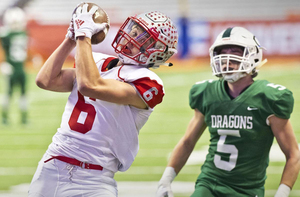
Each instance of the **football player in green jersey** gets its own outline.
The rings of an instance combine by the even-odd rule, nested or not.
[[[159,182],[157,197],[173,196],[170,184],[185,164],[198,140],[207,127],[210,133],[210,143],[207,156],[195,185],[195,190],[191,197],[263,197],[266,177],[266,169],[269,163],[269,154],[271,146],[275,137],[282,151],[286,157],[286,162],[278,189],[274,197],[288,197],[298,175],[300,166],[300,154],[296,138],[289,119],[293,109],[294,102],[292,92],[283,86],[274,84],[264,80],[252,80],[257,74],[258,68],[267,61],[262,61],[262,48],[254,35],[244,28],[240,27],[233,27],[225,30],[219,34],[215,42],[210,49],[211,65],[213,72],[221,80],[209,80],[196,83],[190,90],[190,106],[194,111],[194,115],[189,124],[185,134],[175,147],[173,151],[167,167]]]
[[[9,104],[13,93],[13,89],[16,85],[20,85],[21,89],[20,105],[21,115],[21,122],[26,124],[27,120],[27,106],[26,91],[25,87],[26,83],[26,75],[24,69],[24,65],[27,58],[27,48],[28,38],[26,30],[26,19],[24,11],[20,8],[16,7],[12,7],[5,11],[3,18],[3,27],[0,32],[0,39],[3,50],[5,54],[5,61],[1,65],[1,70],[3,74],[8,76],[7,84],[8,83],[7,93],[3,100],[2,107],[2,121],[4,124],[8,123],[8,114]]]

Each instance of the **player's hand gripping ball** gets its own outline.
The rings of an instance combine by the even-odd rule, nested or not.
[[[110,21],[109,17],[105,11],[105,10],[101,8],[101,7],[96,4],[92,3],[82,3],[78,5],[76,9],[75,8],[73,15],[78,7],[82,7],[84,4],[88,4],[88,6],[87,11],[91,11],[89,10],[94,6],[96,6],[98,8],[94,14],[93,13],[93,17],[92,17],[94,22],[100,24],[105,23],[107,24],[104,30],[97,33],[93,35],[92,35],[91,39],[91,43],[93,44],[97,44],[101,42],[105,39],[107,33],[110,27]]]

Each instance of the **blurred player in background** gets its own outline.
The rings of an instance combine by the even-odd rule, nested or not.
[[[269,151],[275,137],[286,158],[286,162],[279,188],[275,197],[287,197],[297,178],[300,165],[298,144],[289,119],[293,109],[294,101],[292,92],[283,86],[274,84],[264,80],[252,80],[258,73],[258,68],[267,61],[262,61],[262,48],[254,35],[242,27],[234,27],[225,30],[219,34],[215,42],[210,49],[211,65],[213,72],[221,80],[210,80],[198,82],[193,86],[190,92],[190,106],[195,113],[188,126],[185,134],[174,149],[166,169],[159,183],[156,197],[173,196],[170,184],[185,164],[201,135],[207,127],[210,133],[210,143],[208,153],[195,186],[195,190],[191,197],[239,197],[244,196],[263,197],[266,177],[266,169],[269,163]]]
[[[28,38],[26,28],[27,23],[26,18],[25,12],[21,8],[17,7],[13,7],[6,10],[3,16],[3,26],[0,30],[0,36],[1,44],[3,48],[5,55],[5,62],[1,62],[1,70],[3,74],[7,76],[8,80],[8,84],[7,93],[3,100],[2,107],[2,122],[7,125],[8,121],[8,114],[10,102],[13,92],[13,88],[17,85],[19,85],[21,89],[21,94],[19,102],[21,113],[21,122],[25,124],[27,121],[27,110],[26,87],[26,75],[24,69],[25,63],[27,58],[27,54]]]
[[[43,89],[60,92],[71,92],[63,114],[61,125],[40,162],[29,189],[29,196],[42,196],[46,197],[61,196],[117,196],[117,186],[113,175],[118,171],[126,171],[131,165],[139,149],[138,140],[139,131],[146,122],[154,107],[162,101],[164,94],[163,84],[160,78],[148,68],[161,66],[176,52],[177,38],[177,30],[170,18],[159,12],[150,12],[131,17],[126,20],[119,30],[112,45],[119,57],[111,56],[99,53],[92,53],[91,46],[91,36],[100,31],[104,31],[107,24],[95,24],[92,17],[97,8],[93,7],[87,13],[87,3],[82,6],[77,8],[65,39],[47,60],[39,72],[36,79],[37,85]],[[76,45],[75,68],[62,69],[65,60]]]

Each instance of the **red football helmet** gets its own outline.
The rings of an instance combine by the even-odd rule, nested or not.
[[[112,44],[112,46],[118,55],[120,60],[125,64],[129,64],[140,65],[150,67],[157,67],[164,64],[173,54],[177,52],[178,35],[177,30],[170,18],[159,12],[155,11],[141,14],[137,16],[129,17],[120,28]]]

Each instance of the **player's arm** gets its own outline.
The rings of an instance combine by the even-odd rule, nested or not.
[[[157,192],[157,197],[162,197],[168,194],[168,196],[172,196],[173,195],[170,187],[171,183],[175,177],[180,171],[183,167],[187,161],[194,148],[196,143],[203,133],[206,128],[206,124],[204,120],[204,116],[201,112],[196,109],[195,108],[195,112],[188,126],[185,134],[180,140],[175,147],[172,153],[170,158],[166,169],[159,183],[158,189]]]
[[[147,108],[147,106],[133,86],[127,83],[126,83],[111,79],[103,79],[100,75],[97,67],[95,63],[92,55],[91,40],[92,35],[100,31],[102,31],[106,28],[107,24],[103,23],[99,24],[94,23],[92,16],[98,8],[93,7],[87,12],[87,6],[83,6],[82,10],[77,8],[76,12],[73,16],[73,21],[79,25],[74,26],[76,42],[76,56],[75,60],[76,68],[76,78],[79,91],[82,95],[102,100],[120,104],[126,104],[134,106],[143,109]],[[77,21],[85,21],[81,23]]]
[[[73,86],[73,82],[75,78],[75,69],[71,68],[66,69],[62,69],[62,67],[66,59],[70,53],[74,48],[76,44],[74,41],[69,38],[66,38],[60,45],[50,56],[44,64],[40,70],[36,78],[36,84],[41,88],[48,90],[60,92],[68,92],[72,90]]]
[[[194,148],[196,143],[206,128],[206,125],[204,120],[204,116],[201,112],[196,109],[195,108],[195,112],[187,128],[185,135],[183,136],[175,147],[172,153],[169,161],[168,166],[173,167],[177,175],[179,173],[182,168],[185,164]]]
[[[290,122],[289,119],[285,119],[279,118],[275,116],[271,116],[269,119],[270,125],[274,135],[275,136],[278,143],[286,158],[286,162],[283,173],[282,172],[281,184],[277,192],[276,197],[279,196],[283,197],[288,196],[289,192],[289,191],[293,186],[297,179],[300,167],[300,154],[298,144]],[[285,193],[280,193],[283,192]]]
[[[81,93],[86,96],[102,100],[120,104],[126,104],[134,106],[141,109],[147,108],[147,106],[133,86],[127,83],[118,81],[113,79],[103,79],[100,75],[97,67],[92,56],[91,41],[89,38],[83,37],[79,37],[77,40],[76,58],[75,62],[76,66],[76,72],[78,88]]]

